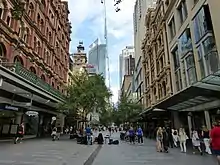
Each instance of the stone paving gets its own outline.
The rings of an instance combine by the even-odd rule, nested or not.
[[[143,164],[152,165],[185,165],[189,164],[200,165],[216,165],[214,156],[204,155],[203,156],[199,155],[193,155],[190,150],[189,153],[181,153],[179,149],[170,149],[170,153],[160,153],[156,152],[155,146],[155,142],[151,140],[145,139],[145,143],[144,145],[140,145],[136,144],[135,145],[124,142],[123,142],[118,145],[103,145],[103,146],[98,155],[93,163],[93,165],[112,165],[116,164],[125,165],[145,165]],[[116,133],[114,138],[116,139],[119,137]]]
[[[20,144],[5,143],[5,144],[1,143],[0,146],[0,165],[83,165],[84,163],[89,157],[97,147],[97,145],[81,145],[76,143],[76,141],[67,139],[67,137],[63,138],[62,137],[60,141],[53,141],[50,139],[43,139],[27,140]]]

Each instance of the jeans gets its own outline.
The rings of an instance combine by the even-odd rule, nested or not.
[[[210,139],[206,138],[205,139],[204,137],[203,142],[204,140],[205,150],[208,154],[212,154],[210,147]]]
[[[181,152],[186,152],[186,141],[180,141],[180,144]]]
[[[138,143],[143,143],[143,136],[142,135],[138,135]]]
[[[91,135],[89,134],[87,134],[87,142],[88,146],[89,144],[93,144],[92,143]]]

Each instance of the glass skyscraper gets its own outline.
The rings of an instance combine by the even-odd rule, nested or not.
[[[100,74],[102,74],[106,79],[106,44],[100,44],[96,45],[89,50],[88,55],[88,63],[93,65],[97,68],[97,72]]]

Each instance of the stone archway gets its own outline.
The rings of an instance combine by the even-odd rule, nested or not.
[[[32,66],[31,65],[30,70],[31,72],[35,74],[36,74],[36,69]]]
[[[13,61],[15,62],[13,63],[20,63],[23,67],[24,65],[24,64],[23,60],[20,56],[16,55],[18,56],[15,56]]]

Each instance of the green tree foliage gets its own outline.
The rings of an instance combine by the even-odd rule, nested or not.
[[[134,121],[134,120],[142,110],[142,105],[131,99],[127,97],[126,93],[124,93],[120,98],[119,103],[118,101],[118,106],[116,110],[117,111],[113,111],[112,118],[113,118],[113,122],[117,125],[118,125],[122,124],[126,122],[130,122]]]
[[[106,87],[104,78],[100,75],[96,75],[88,76],[88,74],[83,72],[84,73],[76,73],[72,78],[72,80],[73,84],[67,88],[68,94],[65,103],[59,107],[63,110],[69,110],[70,114],[74,115],[80,112],[87,115],[89,113],[94,111],[95,110],[99,112],[104,111],[108,100],[110,98],[111,94],[107,87]]]
[[[113,121],[112,116],[114,109],[113,105],[109,103],[108,103],[106,107],[103,111],[100,112],[100,117],[99,121],[100,119],[100,124],[106,126],[112,125],[111,124]]]

